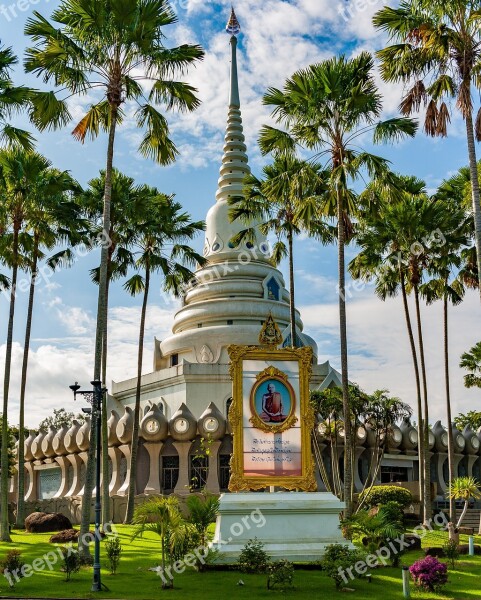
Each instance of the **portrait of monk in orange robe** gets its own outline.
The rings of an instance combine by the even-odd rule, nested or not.
[[[280,423],[286,419],[286,415],[283,414],[283,406],[281,393],[276,391],[275,384],[270,382],[267,386],[267,393],[263,394],[262,399],[262,408],[263,412],[262,417],[265,422]]]

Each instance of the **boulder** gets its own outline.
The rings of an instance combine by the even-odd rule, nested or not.
[[[430,547],[425,549],[425,555],[434,557],[441,558],[445,557],[445,552],[443,548],[441,547]]]
[[[62,531],[68,529],[72,529],[72,524],[66,516],[60,513],[52,513],[34,512],[25,519],[25,528],[27,532],[34,533],[41,533],[58,531]]]
[[[79,534],[79,530],[71,529],[67,529],[55,534],[50,537],[49,542],[52,543],[63,543],[76,542]]]
[[[469,545],[467,544],[460,544],[458,547],[459,553],[462,555],[468,555],[469,553]],[[481,546],[479,545],[474,545],[474,554],[477,555],[481,555]]]
[[[470,527],[459,527],[458,530],[459,534],[464,535],[474,535],[474,528]]]

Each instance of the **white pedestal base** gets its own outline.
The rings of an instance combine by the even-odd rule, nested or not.
[[[332,493],[279,492],[273,493],[252,493],[234,493],[221,495],[214,539],[210,545],[221,553],[217,562],[225,564],[235,563],[247,541],[256,537],[264,544],[264,549],[273,560],[284,559],[296,562],[312,562],[321,558],[327,545],[335,543],[350,544],[343,539],[339,525],[339,514],[345,506]]]

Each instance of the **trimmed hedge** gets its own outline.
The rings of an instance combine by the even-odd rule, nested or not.
[[[397,502],[403,509],[412,503],[413,499],[412,493],[407,489],[398,486],[386,485],[378,485],[380,486],[375,486],[370,490],[364,490],[359,496],[359,502],[364,504],[367,508],[382,505],[383,505],[389,502]]]

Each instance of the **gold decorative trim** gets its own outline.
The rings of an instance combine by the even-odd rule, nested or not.
[[[233,382],[233,400],[229,413],[229,420],[232,428],[234,451],[231,460],[231,475],[229,485],[229,491],[234,492],[265,489],[270,486],[277,486],[288,490],[307,491],[317,491],[317,485],[314,473],[315,466],[311,448],[311,432],[315,422],[314,410],[309,401],[309,382],[312,371],[312,348],[308,347],[300,348],[264,348],[257,346],[238,346],[232,345],[227,349],[231,360],[230,371]],[[302,476],[254,477],[244,475],[243,420],[243,360],[258,360],[270,363],[277,361],[297,361],[299,366],[299,396],[298,400],[301,426],[301,450]],[[271,365],[256,377],[257,382],[268,373],[269,377],[287,377],[287,375],[272,365]],[[267,431],[276,433],[271,426]]]

